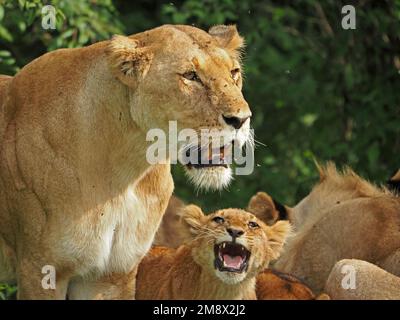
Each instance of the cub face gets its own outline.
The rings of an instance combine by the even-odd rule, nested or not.
[[[280,221],[272,226],[268,226],[251,214],[243,210],[237,209],[224,209],[205,216],[199,207],[192,205],[186,207],[181,214],[184,223],[189,227],[192,237],[189,244],[192,249],[193,258],[201,267],[209,273],[215,275],[218,280],[230,285],[237,284],[246,279],[254,277],[261,271],[267,267],[270,261],[278,258],[290,229],[288,221]]]
[[[168,138],[169,121],[176,121],[178,132],[185,129],[195,133],[198,138],[202,130],[207,129],[216,139],[212,147],[209,141],[192,140],[188,141],[166,141],[177,146],[179,159],[186,158],[185,170],[190,179],[200,187],[215,189],[222,188],[230,182],[232,173],[227,158],[231,157],[232,145],[241,148],[247,140],[251,139],[250,128],[250,109],[242,94],[242,79],[240,59],[240,52],[243,42],[237,31],[235,26],[215,26],[207,32],[191,26],[167,25],[128,37],[115,36],[108,45],[107,54],[113,74],[128,88],[132,120],[146,133],[151,129],[162,129]],[[190,161],[186,155],[191,154]]]

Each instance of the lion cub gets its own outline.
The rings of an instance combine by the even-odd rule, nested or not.
[[[204,215],[200,208],[194,205],[185,206],[181,214],[182,221],[191,235],[191,239],[176,249],[161,247],[154,247],[142,261],[139,266],[136,281],[136,299],[256,299],[255,291],[256,275],[267,267],[270,261],[278,258],[290,229],[288,221],[280,221],[272,226],[268,226],[253,215],[243,210],[237,209],[224,209],[209,215]]]

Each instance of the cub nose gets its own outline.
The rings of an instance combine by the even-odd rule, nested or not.
[[[232,238],[237,238],[244,234],[244,231],[235,229],[227,228],[227,230],[228,234],[232,236]]]
[[[223,118],[225,122],[225,123],[235,128],[236,129],[240,129],[245,121],[249,118],[249,116],[241,118],[240,117],[230,116],[224,116],[223,114]]]

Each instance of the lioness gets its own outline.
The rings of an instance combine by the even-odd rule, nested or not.
[[[19,298],[65,298],[71,279],[78,288],[90,285],[82,279],[96,279],[111,272],[128,272],[132,266],[137,266],[150,247],[173,188],[168,154],[162,164],[149,164],[145,153],[152,142],[145,139],[149,130],[155,128],[168,132],[169,120],[176,120],[178,129],[190,128],[198,132],[202,129],[221,130],[225,141],[235,141],[240,147],[250,138],[249,127],[251,112],[241,92],[242,84],[240,53],[243,41],[234,26],[215,26],[206,32],[191,26],[166,25],[127,37],[120,36],[79,49],[62,49],[45,54],[24,67],[14,78],[1,80],[0,91],[1,103],[0,132],[0,282],[18,280]],[[228,184],[231,178],[231,169],[224,162],[226,145],[221,145],[217,152],[224,165],[187,164],[189,178],[199,185],[208,188],[219,188]],[[43,270],[56,271],[56,283],[54,291],[42,285]]]
[[[182,221],[192,236],[190,240],[176,249],[164,247],[153,247],[141,262],[138,269],[136,280],[136,299],[256,299],[255,289],[256,275],[266,267],[270,261],[278,257],[290,229],[289,222],[281,221],[272,226],[268,226],[248,212],[238,209],[224,209],[209,215],[204,215],[200,208],[194,205],[188,205],[182,211]],[[115,275],[105,280],[113,284],[112,290],[105,291],[95,298],[121,298],[126,299],[126,292],[132,289],[133,280],[136,274],[134,269],[131,274],[123,276]]]
[[[290,220],[294,226],[294,235],[288,242],[283,253],[274,266],[280,271],[293,274],[303,280],[315,292],[321,292],[332,268],[340,259],[359,259],[373,263],[400,277],[400,198],[384,188],[379,188],[361,178],[349,169],[345,169],[343,173],[338,172],[334,164],[329,163],[324,167],[320,167],[320,181],[313,189],[309,195],[293,208],[291,207]]]
[[[325,285],[325,291],[329,294],[332,299],[339,300],[400,300],[400,277],[394,275],[386,271],[371,263],[365,261],[353,259],[344,259],[336,263],[329,276]],[[343,286],[344,282],[347,286]]]

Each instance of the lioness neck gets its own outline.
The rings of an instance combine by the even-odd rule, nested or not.
[[[105,59],[100,59],[92,66],[91,73],[85,81],[85,86],[89,92],[95,90],[98,92],[97,98],[97,104],[90,114],[91,119],[87,119],[93,127],[92,135],[89,139],[87,147],[95,150],[97,156],[96,162],[101,163],[101,168],[108,168],[102,174],[102,179],[107,178],[112,185],[117,188],[130,182],[141,176],[151,166],[146,160],[146,153],[147,147],[146,138],[146,134],[132,119],[130,113],[129,90],[128,88],[110,75],[109,68]],[[96,166],[95,162],[90,165]]]
[[[92,208],[123,192],[132,184],[145,174],[151,165],[146,161],[146,133],[132,120],[129,100],[129,88],[112,76],[105,54],[106,41],[85,48],[56,50],[42,56],[26,66],[14,77],[10,86],[10,96],[18,97],[18,101],[10,101],[16,108],[18,130],[16,144],[24,145],[23,150],[14,156],[23,161],[33,168],[27,177],[16,177],[17,181],[28,181],[32,185],[42,184],[44,174],[52,174],[64,183],[63,188],[70,201],[77,201],[73,205],[81,207],[81,202],[85,202],[88,208]],[[45,189],[42,194],[55,193],[50,189]],[[51,82],[46,79],[56,79]]]

